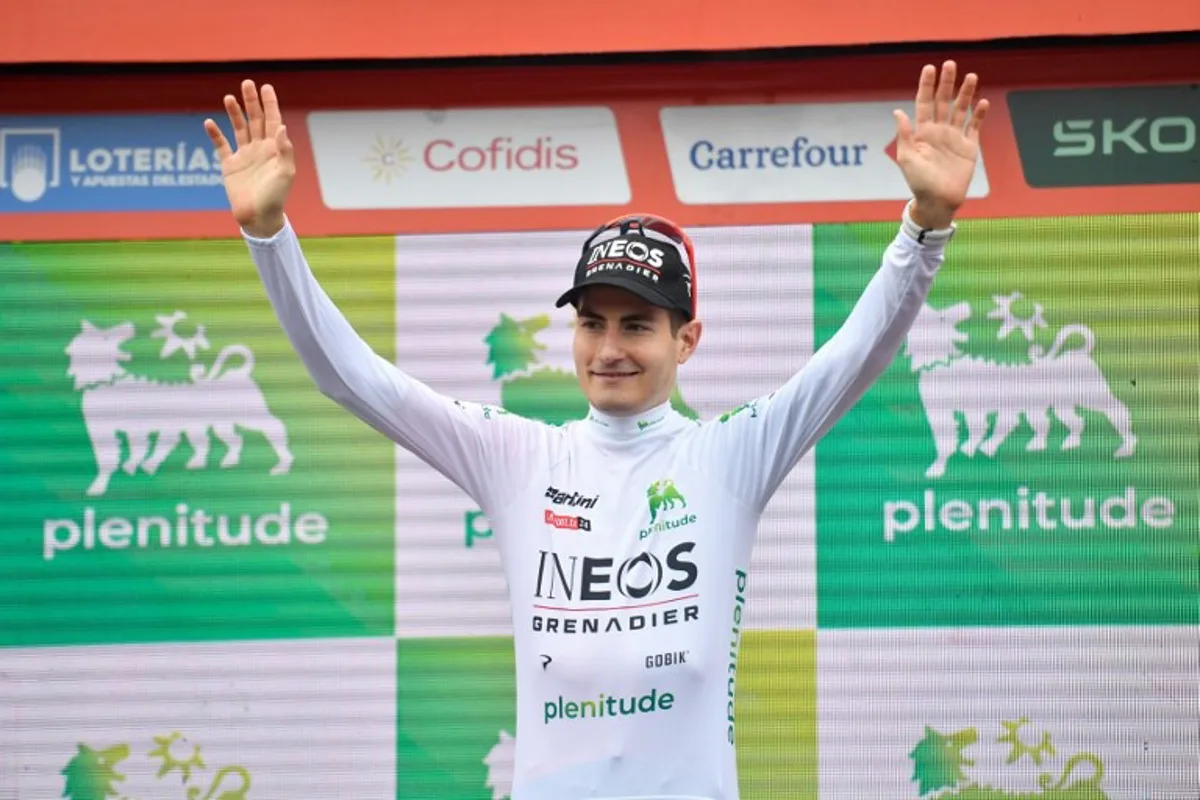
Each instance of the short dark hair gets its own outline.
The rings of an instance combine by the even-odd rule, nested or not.
[[[671,309],[668,311],[670,319],[670,329],[672,337],[677,337],[681,327],[689,321],[687,317],[682,311]]]

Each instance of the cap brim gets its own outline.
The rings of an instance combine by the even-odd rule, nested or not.
[[[601,273],[574,287],[563,293],[555,303],[556,308],[569,304],[574,304],[580,293],[591,287],[602,285],[610,286],[628,291],[651,304],[669,310],[678,310],[690,318],[691,314],[690,310],[681,308],[667,296],[653,287],[634,279],[628,278],[618,273]]]

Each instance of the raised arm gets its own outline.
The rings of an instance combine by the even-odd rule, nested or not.
[[[264,84],[261,97],[251,80],[241,85],[245,110],[231,94],[224,99],[238,146],[234,149],[211,119],[204,125],[218,152],[231,210],[244,235],[271,304],[289,340],[321,392],[449,478],[489,512],[512,491],[506,482],[519,479],[518,471],[496,468],[497,464],[524,463],[539,436],[546,434],[538,424],[473,403],[458,402],[438,394],[375,353],[353,328],[316,280],[283,210],[296,172],[292,143],[287,136],[274,88]]]
[[[697,439],[698,461],[727,471],[724,477],[734,494],[755,509],[762,509],[797,461],[859,400],[893,360],[927,296],[953,230],[953,218],[965,199],[979,153],[979,135],[989,104],[982,99],[970,113],[978,78],[969,73],[955,98],[955,63],[947,60],[938,79],[936,67],[926,66],[921,73],[915,105],[915,123],[897,109],[897,161],[914,198],[903,211],[901,230],[885,252],[881,266],[836,334],[781,388],[748,404],[736,413],[706,426]]]

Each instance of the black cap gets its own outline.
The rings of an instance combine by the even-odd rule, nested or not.
[[[574,285],[556,301],[556,307],[577,303],[580,293],[589,286],[606,285],[627,290],[653,305],[680,312],[689,320],[695,317],[694,293],[690,248],[657,231],[642,227],[634,222],[600,230],[586,242],[575,270]]]

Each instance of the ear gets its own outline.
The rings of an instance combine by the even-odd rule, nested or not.
[[[678,364],[682,365],[688,361],[697,348],[702,335],[703,327],[700,320],[694,319],[684,324],[679,330]]]

